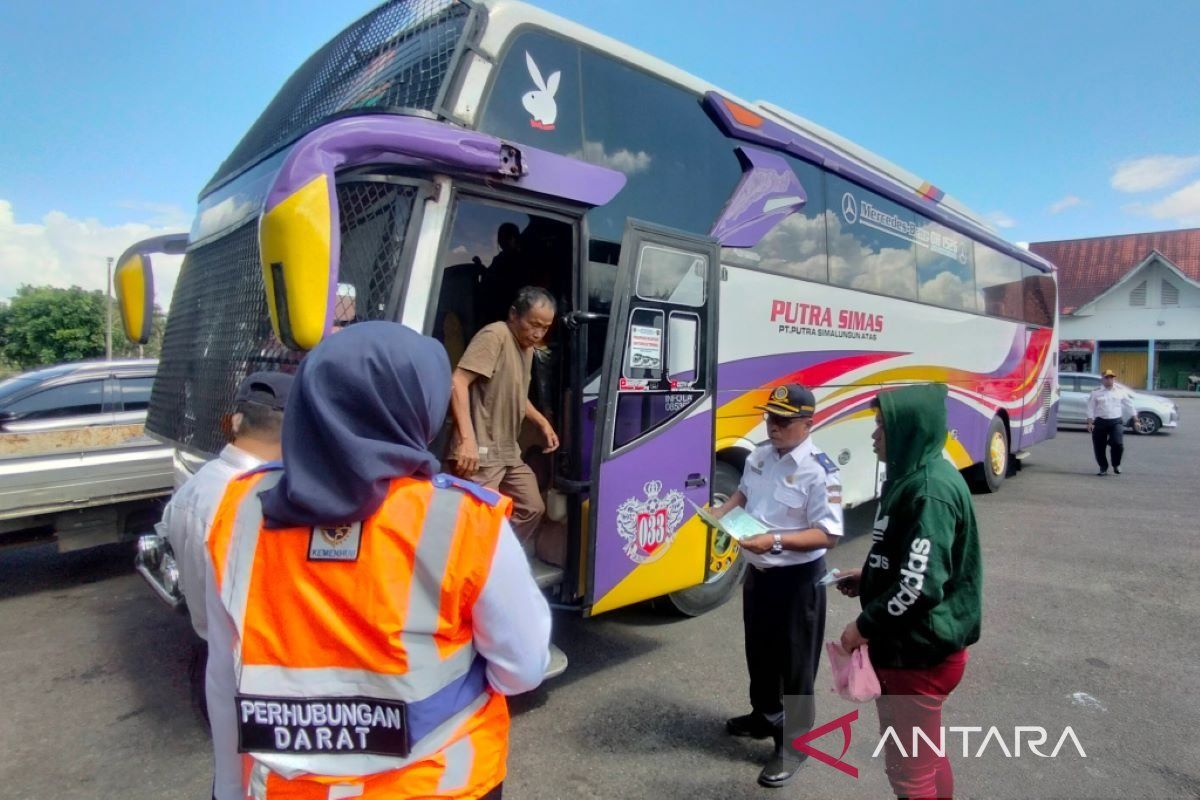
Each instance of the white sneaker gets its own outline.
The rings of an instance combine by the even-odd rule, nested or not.
[[[549,647],[550,661],[544,673],[544,679],[552,679],[562,674],[567,669],[568,663],[568,659],[565,653],[552,643]]]

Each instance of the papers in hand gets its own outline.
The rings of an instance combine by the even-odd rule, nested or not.
[[[760,522],[741,508],[734,508],[719,519],[713,514],[711,509],[703,508],[692,501],[692,504],[701,518],[708,524],[722,531],[738,542],[750,537],[771,532],[772,529]]]
[[[847,576],[835,568],[822,577],[818,582],[818,586],[827,586],[835,584]]]

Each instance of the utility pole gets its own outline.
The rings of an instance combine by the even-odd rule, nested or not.
[[[112,360],[112,274],[113,258],[108,256],[107,263],[106,322],[106,331],[105,342],[106,360]]]

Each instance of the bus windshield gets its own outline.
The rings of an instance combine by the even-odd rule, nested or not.
[[[436,111],[457,46],[470,18],[470,8],[457,0],[392,0],[370,12],[315,53],[291,76],[203,190],[204,195],[333,116],[353,110],[401,112]]]

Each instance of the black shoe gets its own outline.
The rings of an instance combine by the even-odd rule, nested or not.
[[[762,786],[769,788],[778,788],[784,786],[791,781],[797,771],[803,764],[806,759],[794,753],[790,748],[777,744],[774,753],[762,769],[758,777],[758,783]]]
[[[1097,476],[1106,476],[1107,474],[1107,470],[1102,470],[1095,474],[1097,474]]]
[[[1116,475],[1120,475],[1121,471],[1119,467],[1114,467],[1113,470]]]
[[[737,737],[747,737],[757,739],[771,738],[776,732],[775,727],[759,714],[752,712],[752,713],[728,719],[726,723],[726,730],[728,734]]]

